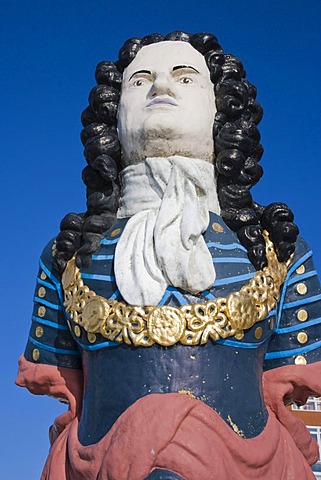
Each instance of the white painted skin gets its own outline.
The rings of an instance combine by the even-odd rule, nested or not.
[[[140,163],[148,157],[167,157],[175,155],[204,160],[213,163],[214,149],[212,129],[216,111],[214,91],[209,72],[204,57],[187,42],[174,42],[168,41],[149,45],[142,48],[132,62],[124,71],[118,117],[118,133],[122,149],[122,161],[124,166]]]

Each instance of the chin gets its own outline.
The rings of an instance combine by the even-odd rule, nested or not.
[[[158,157],[162,157],[167,158],[173,156],[180,156],[188,158],[195,158],[203,160],[208,162],[213,163],[213,151],[204,151],[203,149],[197,150],[195,148],[195,144],[192,150],[188,148],[188,146],[180,141],[181,142],[175,142],[162,138],[161,139],[157,139],[148,143],[145,143],[144,147],[141,151],[142,153],[141,157],[147,158]]]
[[[156,130],[158,135],[162,136],[165,135],[168,139],[171,135],[174,139],[178,135],[183,135],[184,133],[182,127],[186,126],[186,122],[183,115],[177,115],[178,112],[174,111],[170,109],[156,109],[150,111],[145,117],[143,124],[143,129],[145,133],[151,132],[151,134],[155,134],[154,130]]]

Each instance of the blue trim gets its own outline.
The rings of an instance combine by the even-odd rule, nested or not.
[[[44,305],[49,307],[50,308],[54,310],[63,310],[63,309],[61,305],[54,304],[47,301],[41,298],[35,296],[33,301]]]
[[[188,301],[179,291],[176,290],[172,292],[173,296],[177,299],[180,304],[181,305],[185,305],[189,302]]]
[[[39,263],[41,268],[50,279],[56,286],[57,288],[61,289],[60,281],[54,276],[51,272],[44,264],[41,259],[40,259]]]
[[[40,268],[44,271],[50,280],[55,284],[60,302],[62,305],[63,303],[63,297],[61,284],[60,282],[51,272],[44,264],[40,258],[39,265],[40,263]]]
[[[220,344],[233,347],[242,348],[251,348],[249,349],[257,348],[263,344],[268,340],[270,340],[270,338],[268,337],[266,338],[260,342],[254,343],[249,343],[240,341],[226,340],[224,339],[216,341],[217,344]]]
[[[58,349],[41,343],[35,340],[30,336],[29,337],[29,341],[36,346],[43,349],[44,350],[54,353],[63,354],[65,355],[80,356],[80,352],[72,350],[68,350]]]
[[[255,272],[251,272],[253,273],[235,276],[228,278],[223,278],[219,280],[215,280],[214,282],[214,286],[225,285],[233,283],[237,283],[242,281],[249,280],[253,278],[255,274]]]
[[[302,256],[299,260],[292,265],[288,271],[286,279],[283,285],[279,303],[279,308],[277,322],[277,329],[279,326],[281,321],[281,317],[283,309],[287,308],[291,308],[284,305],[284,301],[288,284],[290,277],[295,270],[309,258],[312,256],[312,252],[310,249],[306,254]]]
[[[118,289],[111,295],[110,300],[113,300],[117,298],[120,293]]]
[[[81,274],[82,278],[96,280],[108,281],[109,282],[115,281],[115,276],[102,275],[98,274],[83,273]]]
[[[222,244],[214,242],[209,242],[205,245],[209,248],[213,247],[216,248],[224,250],[229,250],[238,249],[242,251],[247,253],[247,252],[246,248],[241,245],[237,243],[227,244]]]
[[[162,298],[158,304],[157,306],[163,306],[168,299],[171,294],[173,294],[180,304],[180,305],[184,305],[188,304],[188,300],[175,288],[177,287],[169,286],[168,286]],[[208,290],[205,290],[201,293],[209,300],[215,300],[216,297]]]
[[[284,305],[284,301],[287,289],[287,283],[288,275],[287,277],[284,284],[283,284],[279,302],[278,307],[278,313],[277,318],[276,327],[278,330],[281,321],[282,311],[283,311],[285,307]]]
[[[165,292],[162,298],[158,304],[158,306],[163,306],[171,294],[172,292],[171,287],[168,287],[165,291]]]
[[[92,255],[92,259],[95,260],[99,261],[104,260],[112,260],[114,259],[114,255],[108,255],[99,254],[95,255]]]
[[[40,318],[41,317],[32,316],[32,320],[37,322],[51,327],[56,329],[61,330],[68,331],[70,327],[63,325]]]
[[[284,310],[288,309],[302,305],[313,303],[319,300],[321,300],[321,294],[319,294],[308,298],[292,302],[284,304],[283,309]]]
[[[92,345],[90,345],[80,344],[83,349],[89,351],[94,351],[102,349],[106,347],[113,347],[118,346],[121,344],[118,342],[111,341],[107,341],[105,342],[99,343]]]
[[[298,354],[307,353],[316,349],[320,347],[321,345],[321,341],[319,341],[312,344],[303,346],[302,347],[297,349],[287,350],[279,352],[268,352],[265,356],[265,360],[276,359],[281,358],[290,357],[294,356]]]
[[[49,283],[39,278],[37,278],[37,283],[38,283],[52,290],[56,291],[56,286]]]
[[[296,269],[304,263],[307,259],[311,257],[313,253],[312,250],[310,250],[305,254],[296,262],[290,267],[288,271],[287,278],[289,278]]]
[[[309,326],[316,325],[321,323],[321,317],[315,319],[314,320],[306,321],[294,326],[282,328],[276,330],[275,333],[280,334],[288,333],[299,330],[303,330],[309,327]]]
[[[306,279],[317,275],[316,269],[311,271],[304,274],[301,274],[293,278],[288,281],[288,286]]]
[[[114,239],[113,240],[104,238],[104,239],[101,240],[100,244],[103,245],[111,245],[117,243],[120,237]]]
[[[209,290],[205,290],[202,292],[205,297],[209,300],[215,300],[216,298]]]
[[[249,258],[237,257],[216,257],[218,258],[213,258],[213,263],[244,263],[253,266],[249,260],[247,259]]]

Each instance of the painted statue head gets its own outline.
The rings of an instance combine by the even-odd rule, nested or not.
[[[101,62],[96,69],[97,86],[90,92],[89,105],[82,114],[83,130],[81,136],[85,149],[84,154],[88,164],[83,171],[83,179],[87,189],[87,211],[82,214],[69,214],[61,221],[61,231],[57,238],[56,266],[62,272],[67,261],[75,254],[78,267],[91,265],[91,254],[98,250],[103,233],[112,226],[118,209],[119,193],[118,172],[128,164],[142,161],[141,157],[154,156],[166,156],[178,154],[214,162],[218,196],[223,219],[232,230],[236,231],[239,239],[246,248],[250,260],[258,271],[266,265],[265,242],[262,232],[265,228],[269,233],[280,261],[286,260],[294,250],[294,245],[298,230],[293,223],[293,214],[284,203],[274,203],[264,208],[253,201],[250,190],[262,176],[262,169],[259,163],[263,153],[257,126],[262,116],[262,109],[256,100],[256,88],[248,81],[242,63],[232,55],[224,53],[215,36],[207,33],[191,34],[178,31],[166,35],[154,34],[141,38],[130,38],[121,48],[117,62]]]
[[[213,126],[216,109],[213,85],[210,79],[210,74],[203,56],[187,42],[177,42],[167,41],[144,46],[124,72],[118,114],[118,135],[120,139],[123,165],[138,163],[147,157],[167,157],[171,155],[179,155],[197,158],[212,162],[214,157]]]

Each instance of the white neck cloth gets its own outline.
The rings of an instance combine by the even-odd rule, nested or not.
[[[117,287],[125,301],[132,305],[157,305],[163,296],[168,284],[193,293],[197,293],[211,287],[215,279],[215,272],[211,255],[201,234],[207,229],[209,222],[209,210],[219,214],[220,210],[216,189],[213,165],[205,161],[177,156],[166,158],[147,158],[144,163],[128,166],[121,172],[122,190],[118,218],[131,217],[127,223],[116,247],[115,256],[115,274]]]

